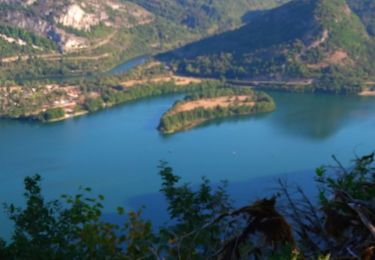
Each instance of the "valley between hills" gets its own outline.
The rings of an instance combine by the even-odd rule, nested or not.
[[[226,16],[221,11],[228,7],[224,5],[212,6],[221,18],[213,22],[211,15],[196,12],[193,20],[175,20],[180,16],[164,17],[159,13],[152,13],[145,2],[130,3],[110,2],[108,6],[90,1],[78,4],[71,0],[69,5],[62,6],[59,13],[52,12],[56,6],[49,0],[13,3],[3,0],[0,4],[3,17],[0,22],[1,63],[0,74],[0,116],[4,118],[29,119],[44,122],[53,122],[79,116],[133,100],[174,93],[192,93],[198,89],[202,91],[208,86],[235,88],[250,87],[257,90],[270,90],[304,92],[322,92],[368,96],[375,95],[374,81],[375,69],[373,49],[375,45],[372,26],[364,7],[351,1],[339,0],[269,1],[268,5],[260,6],[255,3],[236,3],[248,8],[250,16],[245,20],[245,14],[238,11]],[[139,66],[132,65],[121,74],[112,74],[107,70],[122,60],[146,54],[153,56]],[[152,28],[159,31],[154,43],[148,37],[154,37],[146,31]],[[22,17],[31,11],[31,15],[18,24],[11,17]],[[45,23],[45,30],[41,31],[31,24]],[[224,31],[216,29],[214,25],[223,25]],[[93,18],[95,14],[100,14],[99,20]],[[191,6],[192,10],[199,10],[198,6]],[[176,38],[166,37],[171,32]],[[173,18],[175,23],[165,22]],[[58,40],[50,35],[59,35]],[[150,43],[149,47],[144,47],[146,42]],[[54,19],[47,19],[47,14]],[[182,33],[185,37],[175,34]]]
[[[375,259],[375,0],[0,0],[0,206],[0,259],[179,259],[236,260],[245,259],[304,260]]]

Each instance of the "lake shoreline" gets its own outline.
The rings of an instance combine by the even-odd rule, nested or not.
[[[58,96],[60,92],[64,93],[62,98],[54,98],[50,104],[44,104],[39,107],[33,107],[32,102],[25,104],[20,103],[16,104],[10,113],[0,111],[0,118],[5,118],[25,120],[25,119],[51,123],[57,122],[88,114],[114,106],[120,105],[126,102],[103,102],[103,93],[96,91],[92,91],[83,98],[83,92],[80,86],[72,84],[65,85],[56,83],[42,86],[30,89],[25,87],[18,86],[6,87],[0,87],[0,100],[5,100],[9,105],[13,101],[7,101],[7,97],[12,96],[14,92],[23,96],[30,96],[37,95],[43,99],[50,99],[49,96]],[[207,78],[203,78],[174,73],[171,68],[164,68],[164,72],[160,74],[156,74],[151,76],[139,76],[139,78],[128,78],[122,81],[118,85],[107,88],[112,91],[113,89],[127,91],[134,88],[141,88],[146,85],[152,85],[159,86],[165,84],[174,84],[182,87],[193,84],[200,84],[205,81],[212,81],[216,83],[217,79]],[[302,81],[293,81],[288,83],[271,81],[280,85],[273,86],[262,81],[231,81],[229,78],[226,82],[234,88],[251,88],[257,90],[268,91],[266,90],[285,91],[292,93],[299,92],[315,93],[320,92],[316,90],[311,86],[312,82],[308,80]],[[149,69],[153,67],[164,66],[161,62],[152,60],[150,56],[141,56],[122,63],[106,73],[108,76],[113,75],[121,75],[135,68],[140,68],[141,73],[145,69]],[[58,117],[44,120],[44,114],[51,109],[60,109],[64,110],[64,116],[59,115]],[[360,96],[375,96],[375,90],[364,90],[356,94]],[[97,104],[95,108],[87,108],[85,101],[95,100]],[[30,104],[34,111],[28,110],[23,113],[21,107],[24,106],[30,109]],[[3,91],[6,89],[11,89],[8,91]]]
[[[185,97],[184,101],[178,101],[161,117],[158,129],[163,135],[170,135],[174,133],[191,129],[204,123],[218,119],[223,119],[241,116],[248,116],[275,110],[275,104],[273,99],[268,95],[262,92],[259,92],[248,89],[234,89],[228,86],[225,88],[221,88],[206,92],[205,91],[194,93],[189,96]]]
[[[144,99],[88,116],[59,123],[47,124],[17,120],[0,120],[1,135],[0,160],[2,167],[0,197],[7,202],[22,205],[23,199],[22,185],[24,177],[39,173],[43,176],[46,195],[51,198],[64,194],[75,194],[79,185],[84,185],[101,194],[107,194],[108,207],[115,209],[120,205],[128,208],[133,205],[125,204],[128,199],[142,194],[155,193],[160,189],[157,167],[160,160],[167,161],[184,182],[198,183],[202,175],[208,177],[214,184],[226,179],[231,183],[242,182],[249,179],[281,173],[295,172],[305,169],[314,169],[322,164],[328,165],[334,163],[330,158],[333,153],[346,167],[355,154],[366,154],[375,148],[374,135],[375,104],[371,98],[362,98],[355,96],[339,96],[324,94],[308,94],[268,92],[278,105],[278,109],[271,113],[212,121],[188,131],[169,136],[163,136],[156,129],[162,113],[173,105],[176,100],[183,98],[181,94]],[[143,206],[145,201],[154,206],[153,196],[137,204]],[[239,197],[251,188],[245,184]],[[243,195],[244,200],[251,199]]]

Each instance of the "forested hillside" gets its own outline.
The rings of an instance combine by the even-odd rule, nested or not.
[[[169,20],[203,32],[219,30],[220,31],[230,28],[239,24],[249,15],[263,9],[268,9],[287,2],[288,0],[237,0],[233,1],[219,0],[214,1],[206,0],[150,0],[131,0],[149,11],[161,16]]]
[[[0,84],[12,85],[14,81],[21,83],[30,78],[50,78],[56,76],[90,74],[107,70],[124,60],[141,55],[158,53],[191,43],[163,56],[178,72],[197,76],[246,80],[259,82],[288,83],[281,88],[287,88],[290,82],[297,87],[334,92],[357,92],[373,83],[374,67],[374,41],[373,37],[375,25],[372,15],[375,5],[375,0],[306,0],[302,1],[274,0],[198,1],[182,0],[150,1],[140,0],[103,2],[94,0],[55,2],[50,0],[20,1],[0,0],[0,47],[1,53]],[[196,41],[213,34],[204,40]]]
[[[359,16],[366,27],[367,30],[370,35],[375,36],[375,14],[374,16],[375,10],[375,1],[373,0],[348,0],[348,3],[354,12]]]
[[[305,82],[311,82],[314,89],[338,92],[357,92],[370,80],[375,70],[374,57],[374,41],[368,33],[365,26],[357,15],[350,8],[345,0],[309,0],[301,1],[295,0],[278,8],[268,11],[254,19],[248,24],[238,29],[203,40],[184,47],[161,57],[174,61],[173,65],[181,73],[211,77],[224,77],[232,79],[242,79],[262,81],[301,81],[301,85],[306,85]]]
[[[75,0],[59,1],[45,0],[17,1],[0,0],[0,81],[44,76],[75,74],[107,70],[122,61],[133,57],[148,54],[152,54],[165,50],[174,48],[199,39],[205,35],[229,29],[240,25],[248,12],[273,7],[286,1],[283,0],[271,0],[261,1],[257,0],[215,1],[181,1],[175,0],[161,1],[155,0],[151,1],[137,0],[126,1],[114,0],[109,1],[89,0]]]

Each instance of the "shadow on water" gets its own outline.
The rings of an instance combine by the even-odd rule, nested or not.
[[[270,95],[274,98],[278,108],[272,116],[271,122],[275,124],[277,128],[289,135],[297,136],[317,140],[324,140],[334,135],[347,124],[360,119],[371,111],[375,111],[375,98],[366,98],[354,96],[350,96],[323,94],[304,94],[284,93],[270,92]]]
[[[235,207],[240,207],[254,202],[255,200],[273,196],[279,191],[279,187],[278,180],[281,179],[287,181],[291,188],[302,186],[304,191],[308,197],[315,201],[318,195],[318,191],[313,180],[314,174],[314,170],[305,170],[307,171],[296,172],[264,177],[257,177],[246,181],[236,182],[229,182],[227,190],[233,202]],[[163,194],[159,193],[150,193],[128,198],[124,204],[128,205],[133,209],[138,209],[143,207],[143,216],[147,219],[151,219],[157,227],[169,222],[169,218],[167,210],[168,206],[167,202]],[[111,220],[120,220],[115,214],[108,214],[106,217]],[[212,185],[212,187],[218,187],[217,183]]]

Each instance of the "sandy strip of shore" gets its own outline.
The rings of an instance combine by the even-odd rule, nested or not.
[[[360,92],[359,95],[360,96],[375,96],[375,90],[364,90]]]

